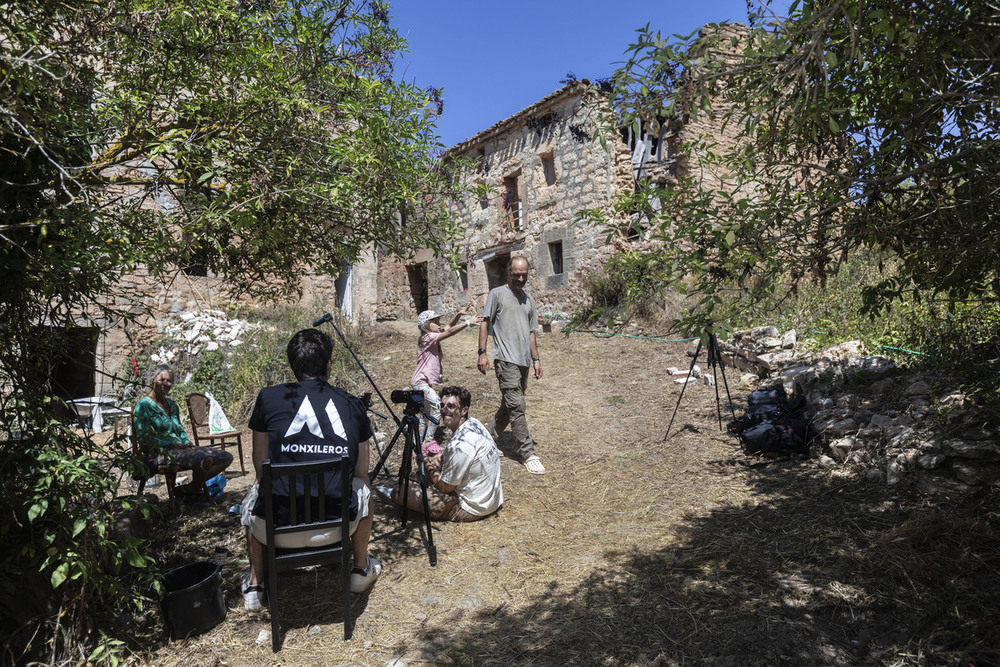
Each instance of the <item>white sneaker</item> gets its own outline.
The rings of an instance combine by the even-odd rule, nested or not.
[[[244,605],[246,610],[254,612],[260,611],[266,598],[266,591],[262,585],[250,585],[249,581],[250,577],[250,573],[245,573],[241,580],[242,584],[241,588],[244,601]]]
[[[351,574],[351,592],[357,594],[364,593],[373,585],[378,578],[382,570],[381,562],[369,555],[367,558],[367,566],[365,569],[357,568],[353,568]]]

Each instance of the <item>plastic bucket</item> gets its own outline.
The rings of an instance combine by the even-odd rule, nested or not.
[[[176,639],[201,634],[213,628],[225,619],[227,611],[221,587],[221,564],[214,561],[200,561],[172,570],[164,575],[164,595],[161,605],[171,637]]]

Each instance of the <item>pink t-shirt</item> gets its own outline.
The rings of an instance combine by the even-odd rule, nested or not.
[[[420,337],[418,345],[418,357],[416,367],[411,380],[411,386],[423,381],[430,385],[440,385],[443,381],[443,373],[441,359],[441,350],[438,340],[441,332],[427,332]]]

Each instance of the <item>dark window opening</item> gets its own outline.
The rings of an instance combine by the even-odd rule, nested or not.
[[[554,156],[549,155],[541,157],[546,185],[550,186],[556,183],[556,177]]]
[[[514,230],[520,229],[522,225],[522,207],[518,189],[518,175],[513,175],[503,179],[505,189],[503,195],[503,204],[507,219],[511,228]]]
[[[210,269],[217,255],[215,244],[205,239],[197,239],[185,236],[186,248],[180,265],[183,273],[188,276],[197,277],[208,277]]]
[[[564,272],[563,259],[563,246],[562,241],[548,243],[549,257],[552,271],[550,272],[554,275],[562,274]]]
[[[507,273],[510,260],[509,254],[505,254],[497,257],[485,263],[489,290],[507,283]]]
[[[458,268],[458,276],[460,281],[461,287],[463,291],[468,291],[468,265],[465,263],[461,263]]]
[[[29,353],[38,383],[46,388],[49,394],[67,400],[94,396],[97,343],[100,329],[93,327],[78,327],[74,326],[65,328],[39,327],[29,348]]]
[[[406,266],[407,270],[410,293],[414,309],[416,314],[428,309],[428,296],[427,263]]]

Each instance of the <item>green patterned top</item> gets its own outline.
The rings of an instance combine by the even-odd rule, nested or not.
[[[168,453],[175,444],[188,445],[190,441],[180,419],[180,412],[177,403],[166,397],[169,409],[168,413],[152,399],[147,396],[140,399],[137,403],[133,412],[135,433],[137,441],[144,450],[148,451],[154,447],[163,453]]]

